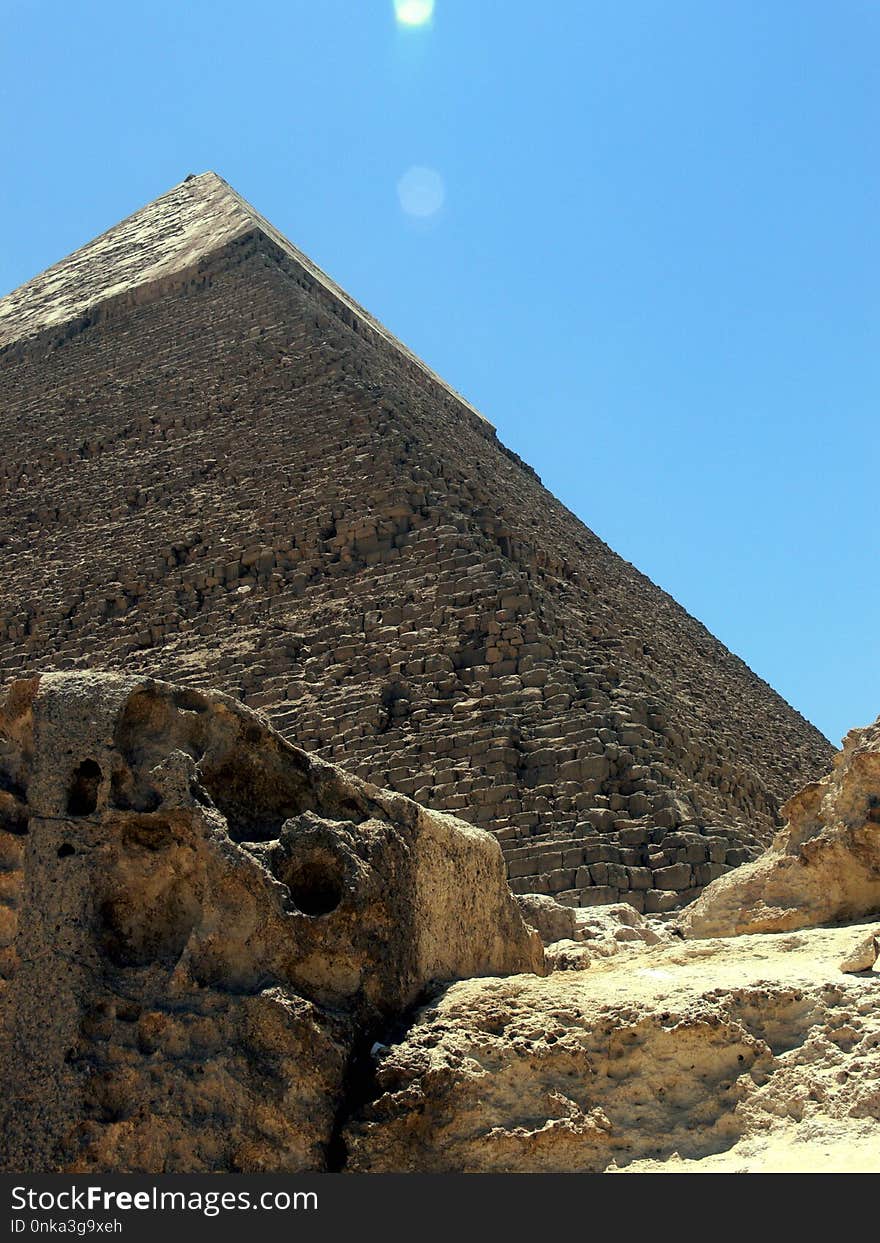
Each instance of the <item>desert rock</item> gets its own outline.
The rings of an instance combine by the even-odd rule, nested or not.
[[[682,916],[680,926],[688,937],[727,936],[747,932],[783,931],[863,917],[880,911],[880,721],[871,726],[849,732],[828,776],[810,784],[788,801],[782,811],[788,822],[767,851],[755,861],[715,881]]]
[[[424,810],[402,796],[377,789],[286,743],[261,717],[230,699],[143,679],[90,674],[55,674],[14,683],[0,706],[0,850],[3,932],[0,1026],[4,1040],[1,1168],[31,1170],[288,1170],[325,1168],[350,1060],[374,1032],[388,1026],[434,981],[544,968],[540,937],[525,926],[507,887],[500,848],[491,836],[449,816]]]
[[[876,926],[868,932],[861,935],[840,963],[840,969],[845,972],[851,972],[856,973],[873,969],[880,952],[880,929]]]
[[[634,955],[594,962],[590,970],[455,983],[420,1011],[401,1044],[380,1053],[372,1099],[347,1127],[348,1168],[357,1171],[579,1172],[665,1170],[801,1170],[813,1168],[880,1171],[880,992],[875,979],[840,974],[838,962],[859,931],[851,927],[646,947]]]

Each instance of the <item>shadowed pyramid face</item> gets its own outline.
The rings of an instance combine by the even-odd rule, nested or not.
[[[639,909],[662,910],[697,893],[713,876],[753,855],[775,827],[779,803],[828,765],[829,744],[665,594],[614,554],[543,488],[534,473],[498,441],[491,426],[212,173],[185,182],[0,303],[0,430],[8,447],[0,467],[0,533],[11,591],[0,602],[0,668],[6,676],[47,668],[106,667],[155,674],[195,687],[218,686],[265,710],[285,736],[369,779],[493,829],[503,844],[515,890],[556,894],[574,904],[626,899]]]

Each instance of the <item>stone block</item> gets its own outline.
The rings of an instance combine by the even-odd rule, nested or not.
[[[581,890],[581,907],[588,907],[609,905],[618,901],[619,897],[617,889],[606,886],[595,886]]]
[[[645,894],[645,913],[662,913],[676,909],[681,901],[677,892],[654,889],[649,889]]]
[[[678,863],[653,871],[654,888],[660,890],[684,890],[692,885],[692,871],[690,865],[682,863]]]

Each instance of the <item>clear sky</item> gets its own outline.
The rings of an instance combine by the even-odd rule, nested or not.
[[[191,173],[213,168],[483,412],[560,498],[609,544],[672,594],[833,740],[880,714],[880,516],[878,186],[880,2],[865,0],[436,0],[429,21],[430,0],[375,0],[76,0],[0,0],[0,291],[5,293]]]

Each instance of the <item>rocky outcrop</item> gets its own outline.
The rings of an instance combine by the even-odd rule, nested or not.
[[[864,943],[866,929],[848,927],[650,947],[642,944],[576,973],[455,983],[422,1009],[398,1045],[377,1052],[372,1098],[345,1129],[349,1169],[363,1172],[577,1172],[667,1170],[880,1170],[880,992],[874,971],[844,975],[839,966]]]
[[[564,939],[578,939],[579,909],[563,905],[548,895],[531,893],[516,895],[517,903],[526,922],[538,931],[544,944],[548,945]]]
[[[679,925],[688,937],[730,936],[747,932],[775,932],[859,918],[880,911],[880,720],[870,727],[851,731],[833,762],[833,770],[824,778],[805,787],[782,807],[787,823],[765,855],[716,880],[684,914]]]
[[[336,1122],[356,1059],[435,981],[544,969],[540,937],[525,925],[507,888],[500,846],[489,834],[354,778],[285,742],[261,717],[221,694],[205,694],[155,681],[96,674],[53,674],[14,683],[0,706],[0,1030],[4,1041],[1,1168],[21,1170],[315,1170],[332,1164]]]

